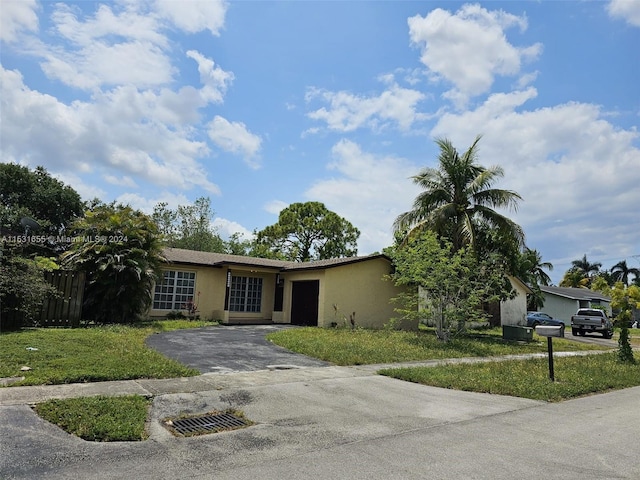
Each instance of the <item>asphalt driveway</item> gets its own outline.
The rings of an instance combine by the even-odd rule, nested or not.
[[[271,332],[298,327],[286,325],[253,325],[249,326],[216,326],[159,333],[148,337],[146,344],[166,356],[198,370],[202,373],[244,371],[250,371],[279,368],[312,367],[329,366],[329,363],[289,351],[266,340],[265,336]]]

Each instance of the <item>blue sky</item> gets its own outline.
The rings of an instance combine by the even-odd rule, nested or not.
[[[397,215],[409,209],[418,191],[409,178],[423,168],[436,166],[435,138],[447,137],[462,151],[481,133],[479,160],[484,166],[501,165],[506,173],[495,187],[516,190],[523,198],[517,212],[505,212],[524,228],[528,244],[556,266],[551,276],[557,283],[572,261],[585,255],[607,269],[621,260],[640,267],[640,0],[538,2],[338,1],[305,2],[176,0],[91,2],[38,2],[34,0],[0,0],[1,161],[44,167],[87,199],[118,200],[150,213],[159,201],[176,208],[203,196],[211,197],[217,231],[225,238],[235,231],[248,235],[276,222],[280,210],[293,202],[320,201],[360,229],[359,255],[379,251],[392,243],[392,223]]]

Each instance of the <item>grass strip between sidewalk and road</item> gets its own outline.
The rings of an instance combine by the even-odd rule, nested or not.
[[[145,428],[151,400],[139,395],[128,395],[115,397],[101,396],[74,398],[61,400],[56,399],[36,404],[33,408],[39,416],[69,433],[85,440],[105,442],[116,441],[138,441],[145,440],[148,436]]]
[[[215,325],[211,322],[182,320],[162,320],[134,325],[113,325],[71,329],[54,328],[27,329],[14,332],[1,332],[0,337],[0,378],[25,376],[24,380],[13,385],[37,385],[136,379],[141,378],[169,378],[199,375],[198,371],[166,357],[145,345],[145,339],[156,332]],[[21,367],[30,367],[29,371],[21,371]]]
[[[328,329],[310,327],[283,330],[269,334],[266,338],[276,344],[293,351],[340,365],[358,365],[469,357],[482,357],[547,352],[547,339],[534,334],[534,341],[527,343],[502,340],[501,328],[470,330],[446,343],[437,340],[433,329],[422,329],[416,332],[400,331],[338,328]],[[570,351],[607,350],[605,347],[558,338],[554,340],[554,351]]]
[[[555,383],[549,379],[548,359],[541,359],[498,361],[472,364],[453,364],[431,367],[392,368],[380,370],[379,374],[406,381],[432,386],[460,390],[513,396],[553,402],[606,391],[632,387],[640,385],[640,362],[633,364],[625,364],[618,362],[616,352],[594,355],[554,358],[554,369]]]

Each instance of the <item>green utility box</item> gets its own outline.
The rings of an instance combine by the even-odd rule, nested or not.
[[[533,340],[533,328],[523,326],[513,325],[502,325],[503,339],[507,340],[524,341],[528,342]]]

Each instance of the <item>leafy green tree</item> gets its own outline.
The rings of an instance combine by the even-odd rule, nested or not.
[[[275,258],[303,262],[313,260],[357,256],[357,241],[361,232],[345,219],[328,210],[322,202],[307,202],[305,203],[294,203],[280,212],[278,222],[256,233],[251,254],[258,257]]]
[[[569,269],[564,275],[562,279],[559,284],[560,287],[579,288],[587,288],[589,284],[589,278],[585,276],[581,271]]]
[[[44,272],[55,267],[55,263],[27,258],[4,251],[0,258],[0,331],[11,329],[16,329],[23,325],[35,325],[43,302],[48,298],[58,294],[57,290],[45,280]]]
[[[74,242],[69,250],[62,255],[63,265],[86,272],[87,281],[83,311],[83,317],[101,323],[122,323],[133,322],[141,318],[147,311],[152,301],[154,284],[159,274],[162,260],[160,236],[156,225],[151,218],[139,211],[127,206],[112,203],[98,205],[86,212],[84,217],[73,224],[78,241]]]
[[[599,270],[603,265],[599,262],[589,262],[585,253],[583,258],[572,261],[572,266],[565,273],[560,283],[560,287],[586,288],[590,288],[593,279],[600,275],[606,278],[606,275]]]
[[[437,329],[436,335],[440,340],[447,341],[453,332],[461,332],[467,320],[483,320],[487,318],[482,308],[483,304],[505,299],[514,295],[500,256],[497,261],[492,257],[479,260],[472,250],[463,249],[455,249],[448,240],[439,239],[434,233],[428,230],[424,230],[410,237],[402,244],[385,250],[393,259],[395,270],[390,276],[396,285],[409,288],[395,299],[398,304],[396,311],[404,318],[413,319],[417,316],[419,320],[429,317],[435,322]]]
[[[436,139],[440,150],[438,168],[425,168],[411,179],[424,190],[414,200],[413,209],[398,216],[394,223],[394,231],[406,231],[409,237],[424,229],[431,230],[441,237],[449,240],[455,251],[467,246],[479,251],[478,232],[482,225],[496,232],[502,241],[523,245],[524,233],[520,226],[508,218],[496,212],[494,208],[507,208],[516,210],[520,195],[513,191],[491,188],[495,181],[504,175],[503,169],[497,165],[487,169],[477,163],[479,135],[466,152],[460,155],[448,139]]]
[[[640,276],[640,269],[633,267],[628,267],[626,260],[622,260],[613,266],[610,271],[613,281],[616,282],[620,281],[625,285],[629,286],[629,276],[633,274],[636,279]]]
[[[79,194],[72,188],[51,176],[43,167],[38,167],[32,171],[27,167],[14,164],[8,164],[0,163],[0,230],[23,234],[25,229],[20,222],[23,217],[27,217],[37,221],[40,226],[37,235],[47,235],[58,236],[69,223],[83,214],[84,206]]]
[[[152,216],[168,247],[172,247],[200,251],[225,253],[225,244],[211,223],[215,213],[211,207],[211,203],[209,197],[200,197],[191,205],[179,205],[176,211],[169,209],[167,203],[161,202],[155,206]]]
[[[591,284],[590,289],[594,291],[599,292],[606,296],[611,296],[611,288],[609,284],[605,278],[601,276],[596,276],[593,280]]]
[[[226,253],[234,255],[249,256],[251,251],[252,246],[252,242],[249,240],[243,239],[240,233],[236,232],[237,233],[232,234],[228,240],[224,242],[225,248]]]
[[[632,312],[640,308],[640,287],[633,285],[628,287],[619,280],[611,290],[611,306],[613,310],[619,311],[616,322],[621,329],[618,344],[618,358],[620,362],[627,363],[635,363],[635,360],[632,348],[630,344],[628,327],[632,319]]]

